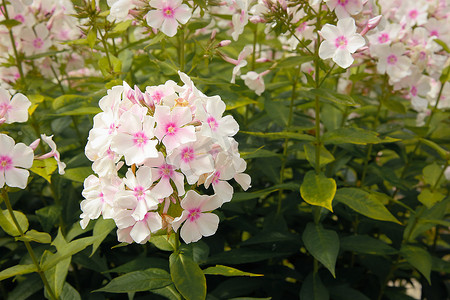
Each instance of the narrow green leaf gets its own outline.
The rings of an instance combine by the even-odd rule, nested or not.
[[[325,100],[333,102],[339,104],[347,106],[352,106],[357,105],[357,103],[351,96],[337,93],[328,89],[322,88],[318,88],[320,89],[312,89],[308,91],[310,93],[315,96],[319,96],[319,98]]]
[[[17,236],[21,235],[15,224],[8,210],[2,210],[0,214],[0,225],[4,231],[8,234],[12,236]],[[15,217],[22,231],[22,232],[26,232],[28,229],[29,223],[27,217],[21,212],[17,211],[13,211]]]
[[[254,192],[238,192],[233,194],[233,202],[250,200],[253,199],[263,197],[273,192],[279,191],[280,189],[287,190],[295,191],[299,189],[301,187],[297,184],[291,183],[285,183],[283,184],[275,185],[266,189]]]
[[[127,20],[119,23],[113,28],[112,33],[117,34],[119,34],[125,32],[130,26],[132,22],[132,20]]]
[[[48,269],[44,272],[51,289],[55,294],[56,297],[59,297],[62,292],[65,281],[71,261],[71,257],[69,257],[60,261],[53,267]],[[44,252],[44,255],[48,256],[52,256],[56,255],[49,252]]]
[[[315,167],[316,163],[316,147],[311,143],[307,143],[303,145],[305,153],[306,158],[313,168]],[[320,167],[332,162],[335,160],[334,156],[322,145],[320,148]]]
[[[432,260],[430,254],[425,250],[421,248],[414,246],[409,245],[405,245],[401,248],[400,252],[403,256],[408,262],[410,264],[420,272],[427,280],[430,285],[431,283],[430,276],[432,265]]]
[[[66,107],[71,104],[80,103],[84,103],[90,98],[85,96],[80,95],[76,95],[66,94],[67,95],[62,95],[58,97],[53,100],[52,105],[53,109],[56,110]]]
[[[163,288],[151,290],[151,292],[165,297],[170,300],[183,300],[183,297],[178,292],[175,287],[174,284],[169,284],[171,285],[166,286]]]
[[[63,288],[60,299],[63,300],[81,300],[81,297],[77,290],[70,285],[69,283],[65,282]]]
[[[354,235],[341,238],[340,243],[340,247],[344,250],[350,251],[358,253],[377,255],[389,255],[396,254],[398,251],[380,240],[374,238],[367,235]]]
[[[27,265],[17,265],[6,269],[1,271],[0,274],[0,281],[17,275],[21,275],[30,273],[35,272],[37,272],[36,266],[33,264],[29,264]]]
[[[14,27],[19,25],[22,24],[20,21],[13,19],[6,19],[1,21],[0,20],[0,25],[3,25],[7,27],[8,29],[8,30],[13,28]]]
[[[310,141],[314,141],[315,139],[313,136],[309,135],[291,132],[274,132],[268,133],[258,132],[254,132],[240,131],[240,133],[242,133],[250,135],[255,136],[272,139],[283,139],[287,138],[297,140]]]
[[[103,217],[100,217],[96,222],[93,231],[93,237],[95,237],[96,238],[93,244],[93,248],[90,256],[92,256],[106,237],[116,226],[115,222],[111,219],[103,219]]]
[[[439,39],[433,39],[433,41],[440,45],[447,53],[450,53],[450,49],[448,45],[443,41]]]
[[[175,252],[170,255],[169,261],[170,267],[170,274],[175,286],[184,298],[191,300],[204,300],[206,296],[206,280],[204,275],[197,263],[196,263],[187,256],[180,253]]]
[[[94,292],[124,293],[130,292],[134,292],[147,291],[155,289],[159,289],[172,284],[172,282],[169,273],[164,270],[155,268],[151,268],[146,270],[140,271],[131,272],[115,278],[111,281],[104,287],[96,290]]]
[[[434,187],[439,179],[442,169],[437,163],[432,163],[432,164],[425,166],[423,170],[422,170],[424,181],[432,187]]]
[[[227,99],[226,106],[226,110],[232,110],[241,107],[246,106],[250,104],[257,104],[258,102],[252,99],[247,97],[240,96],[233,99]]]
[[[24,300],[31,299],[30,297],[35,293],[40,290],[41,290],[43,284],[41,279],[37,273],[33,274],[27,275],[25,279],[21,281],[19,281],[17,285],[12,291],[8,293],[8,299],[20,300]]]
[[[288,107],[285,106],[283,102],[278,101],[274,101],[271,97],[267,96],[265,99],[264,104],[264,109],[270,118],[277,124],[283,127],[286,127],[288,122],[289,111]]]
[[[25,240],[30,241],[39,242],[37,243],[42,243],[46,244],[47,243],[51,243],[51,237],[48,233],[44,232],[39,232],[35,230],[30,230],[24,235]],[[17,239],[21,240],[21,238],[19,237],[15,239]]]
[[[441,146],[430,140],[420,138],[420,142],[430,147],[436,151],[443,159],[448,160],[450,159],[450,152],[441,147]]]
[[[325,266],[331,273],[335,278],[335,266],[340,246],[339,238],[336,232],[332,230],[328,230],[323,228],[321,224],[308,223],[302,236],[302,239],[308,252]]]
[[[328,290],[321,281],[318,273],[310,273],[306,278],[303,283],[301,287],[300,294],[300,300],[329,300],[329,294]]]
[[[171,251],[173,252],[175,250],[173,245],[177,236],[173,235],[168,236],[166,235],[152,235],[150,238],[149,242],[156,246],[159,249],[163,251]]]
[[[88,44],[91,49],[93,49],[96,43],[97,37],[97,31],[95,27],[92,27],[89,31],[86,38]]]
[[[263,274],[258,274],[246,272],[230,267],[222,265],[215,265],[217,266],[206,268],[208,269],[203,270],[204,275],[212,275],[233,276],[248,276],[252,277],[257,276],[263,276]]]
[[[340,202],[348,206],[357,212],[370,218],[377,220],[394,222],[400,224],[401,224],[389,211],[376,197],[365,191],[361,189],[355,188],[340,188],[336,193],[335,199]]]
[[[98,107],[80,107],[75,109],[67,111],[65,111],[54,115],[57,116],[70,116],[89,115],[94,115],[99,113],[103,111]]]
[[[336,192],[336,183],[333,178],[328,178],[321,172],[318,176],[313,170],[309,170],[306,174],[303,180],[300,190],[301,195],[305,202],[309,203],[309,204],[323,207],[333,212],[332,201]]]
[[[378,133],[360,128],[348,127],[343,127],[327,132],[323,136],[323,140],[324,144],[340,144],[347,143],[364,145],[369,144],[387,143],[399,141],[400,140],[388,137],[386,137],[383,139],[378,138]]]

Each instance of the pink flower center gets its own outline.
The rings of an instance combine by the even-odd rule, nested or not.
[[[336,48],[341,48],[341,49],[346,47],[348,43],[348,42],[345,36],[340,36],[336,38],[335,43]]]
[[[181,154],[181,158],[186,164],[194,159],[194,153],[193,148],[189,147],[185,147],[187,148],[182,149]]]
[[[431,36],[434,36],[439,37],[439,34],[437,30],[432,30],[430,33]]]
[[[427,55],[426,56],[426,52],[422,51],[421,51],[419,55],[419,59],[421,60],[425,60]]]
[[[163,95],[164,94],[159,91],[155,91],[151,96],[154,101],[155,101],[158,105],[160,101],[163,96]]]
[[[1,105],[0,103],[0,118],[4,116],[8,111],[11,107],[10,105],[6,103],[2,103]]]
[[[40,38],[35,38],[37,39],[33,40],[33,46],[38,49],[42,48],[42,47],[44,43],[42,39]]]
[[[159,173],[162,178],[171,178],[173,175],[174,171],[172,166],[168,164],[163,164],[163,165],[159,167]]]
[[[219,183],[220,175],[221,175],[220,171],[216,171],[214,174],[212,181],[213,184],[215,184]]]
[[[211,129],[211,130],[215,131],[217,129],[218,125],[218,124],[215,118],[211,116],[207,119],[207,122],[208,124]]]
[[[10,157],[5,155],[1,155],[3,156],[0,156],[0,171],[8,170],[12,168],[12,161]]]
[[[168,135],[172,136],[176,134],[178,130],[178,128],[175,123],[171,122],[170,122],[166,124],[165,129],[166,135]]]
[[[414,9],[409,12],[409,16],[412,20],[413,19],[417,18],[418,14],[418,11]]]
[[[100,192],[98,196],[101,202],[102,203],[106,202],[105,201],[103,192]]]
[[[378,38],[379,43],[385,43],[389,41],[389,34],[385,33],[382,33]]]
[[[300,24],[296,29],[297,32],[302,32],[306,30],[307,26],[306,22],[304,22]]]
[[[200,217],[201,213],[201,212],[200,208],[193,208],[195,209],[190,209],[189,212],[188,219],[190,222],[194,222],[195,221]]]
[[[138,132],[133,135],[133,142],[135,146],[141,147],[145,146],[148,140],[148,139],[144,132]]]
[[[138,186],[134,188],[134,195],[139,201],[143,199],[144,197],[144,191],[145,191],[143,187],[142,186]]]
[[[413,96],[416,96],[418,91],[417,90],[416,86],[412,86],[410,91]]]
[[[109,127],[108,134],[110,135],[114,133],[116,129],[115,123],[111,123]]]
[[[387,63],[390,65],[394,65],[396,64],[398,60],[396,55],[392,54],[388,56],[387,59]]]
[[[166,7],[164,8],[163,9],[163,13],[164,17],[169,18],[173,18],[174,16],[174,11],[172,7]]]
[[[338,4],[342,6],[344,6],[350,1],[348,0],[338,0]]]

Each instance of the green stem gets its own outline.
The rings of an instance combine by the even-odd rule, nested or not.
[[[59,299],[55,295],[48,282],[45,276],[44,272],[40,267],[39,263],[29,242],[24,240],[24,243],[30,256],[43,283],[51,299]],[[7,207],[9,213],[12,219],[14,224],[20,235],[23,239],[25,235],[17,219],[16,218],[9,199],[8,194],[5,188],[1,189],[2,193],[2,197]]]
[[[255,70],[256,62],[256,48],[258,32],[258,27],[256,23],[255,26],[253,38],[253,47],[252,52],[253,50],[251,65],[251,71],[253,71]]]
[[[109,67],[111,74],[113,71],[113,67],[109,53],[107,44],[105,38],[104,34],[103,36],[101,30],[98,30],[98,31],[100,35],[102,44],[104,48],[104,51],[106,55]]]
[[[431,190],[433,191],[438,187],[439,183],[441,180],[441,179],[444,175],[446,169],[449,165],[449,161],[447,159],[446,163],[440,173],[438,177],[438,178],[433,186],[432,186]]]
[[[183,72],[184,72],[185,64],[185,37],[184,28],[182,28],[180,29],[179,40],[179,59],[180,71]]]
[[[318,95],[316,93],[315,100],[315,135],[316,139],[315,144],[315,168],[316,174],[320,174],[320,153],[321,145],[320,122],[320,100]],[[317,39],[315,53],[314,52],[315,58],[315,89],[319,88],[320,84],[320,72],[319,63],[320,59],[319,55],[320,37],[318,31],[321,26],[321,22],[320,15],[322,6],[320,6],[317,16],[316,28],[317,32]]]

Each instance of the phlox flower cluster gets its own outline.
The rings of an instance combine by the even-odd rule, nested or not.
[[[40,58],[38,56],[48,52],[57,51],[61,51],[69,48],[63,42],[77,39],[81,37],[81,31],[77,25],[77,19],[71,14],[76,14],[71,0],[15,0],[6,5],[6,11],[3,6],[0,12],[0,21],[6,20],[6,16],[17,23],[11,28],[16,48],[19,53],[23,53],[24,57],[22,64],[22,69],[25,74],[33,69],[33,65],[38,66],[41,74],[48,78],[59,77],[61,72],[61,66],[65,66],[65,71],[68,72],[73,69],[79,69],[81,57],[77,55],[66,52],[54,54],[52,58],[45,56]],[[0,27],[0,62],[3,63],[7,62],[9,56],[14,56],[14,51],[8,29],[4,26]],[[2,84],[11,84],[18,80],[20,76],[17,66],[12,67],[7,64],[0,66],[0,77]]]
[[[96,219],[101,215],[105,218],[114,220],[118,228],[117,233],[119,242],[135,243],[146,243],[154,233],[169,233],[180,230],[181,237],[187,243],[198,241],[203,236],[213,235],[217,229],[220,218],[211,211],[232,200],[233,188],[228,181],[234,179],[245,191],[250,185],[250,177],[244,173],[247,164],[240,156],[237,143],[233,137],[240,127],[231,115],[224,115],[226,105],[219,96],[208,97],[198,90],[187,75],[180,72],[180,77],[184,85],[180,86],[170,80],[161,85],[148,87],[142,92],[136,85],[133,89],[127,84],[113,87],[98,103],[102,111],[94,117],[94,124],[90,132],[85,151],[86,155],[93,163],[92,168],[95,174],[85,179],[83,193],[84,199],[81,203],[81,225],[84,229],[91,219]]]
[[[13,138],[6,134],[0,132],[0,188],[6,186],[19,188],[23,189],[27,186],[28,180],[30,174],[28,170],[32,167],[34,159],[44,159],[54,157],[59,165],[59,174],[64,174],[65,164],[60,161],[60,155],[56,148],[56,145],[52,139],[52,136],[48,137],[44,134],[41,135],[41,139],[50,146],[51,152],[35,157],[34,151],[38,146],[40,139],[38,139],[28,146],[23,143],[16,143]],[[11,97],[10,92],[5,89],[0,87],[0,125],[4,124],[21,123],[28,121],[28,110],[31,105],[31,103],[25,95],[18,93]]]

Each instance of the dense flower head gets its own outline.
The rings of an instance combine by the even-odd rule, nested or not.
[[[244,173],[247,163],[239,156],[238,145],[233,136],[238,132],[239,126],[231,115],[224,115],[226,106],[219,96],[209,97],[198,90],[187,75],[180,72],[180,77],[184,84],[180,86],[171,80],[162,85],[147,87],[143,93],[138,88],[132,89],[124,82],[122,86],[115,86],[98,102],[102,111],[94,117],[94,125],[90,132],[86,149],[86,155],[93,163],[92,167],[96,175],[92,175],[85,180],[83,195],[81,222],[83,228],[88,225],[89,220],[98,218],[101,214],[105,218],[113,218],[118,228],[118,240],[124,242],[146,243],[150,238],[152,233],[162,230],[168,231],[181,229],[181,236],[186,243],[197,241],[202,236],[210,236],[216,232],[219,221],[218,217],[209,211],[219,208],[223,203],[231,200],[234,188],[227,182],[234,178],[246,191],[250,186],[250,177]],[[194,190],[202,184],[209,195],[200,195]],[[125,164],[127,168],[125,177],[121,177],[120,170]],[[173,211],[178,211],[178,214],[170,215]],[[176,205],[176,209],[169,208]]]

